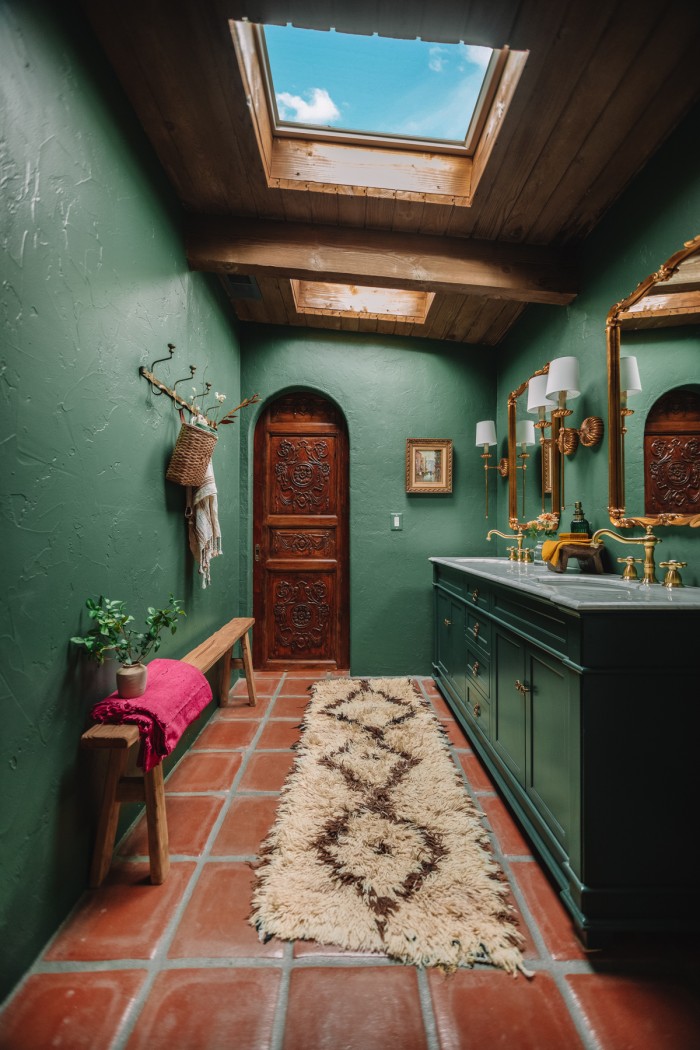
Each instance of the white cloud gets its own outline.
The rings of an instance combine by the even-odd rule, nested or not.
[[[460,57],[463,61],[476,66],[480,69],[485,69],[490,59],[490,49],[476,45],[460,43],[459,48]]]
[[[296,122],[312,124],[329,124],[340,117],[340,112],[325,88],[313,88],[307,93],[307,99],[285,92],[280,93],[276,96],[281,118]]]
[[[429,67],[431,71],[438,72],[442,72],[447,61],[445,57],[445,49],[436,45],[429,48]]]

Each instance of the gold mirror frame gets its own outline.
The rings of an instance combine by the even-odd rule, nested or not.
[[[611,523],[617,527],[681,525],[700,527],[700,515],[690,515],[667,513],[656,515],[627,516],[624,471],[624,440],[620,386],[620,359],[621,333],[623,329],[632,330],[643,327],[638,318],[652,316],[651,311],[640,308],[641,300],[658,286],[672,277],[684,261],[700,251],[700,234],[684,244],[683,248],[675,253],[654,273],[645,278],[630,295],[614,305],[609,312],[606,323],[608,387],[609,485],[609,514]],[[660,309],[655,313],[654,327],[684,323],[686,318],[700,318],[700,291],[692,294],[693,304],[688,303],[690,296],[679,297],[675,306],[669,302],[672,286]]]
[[[508,467],[507,474],[509,481],[509,527],[516,531],[521,525],[518,518],[518,481],[516,429],[518,399],[527,390],[530,380],[537,376],[549,374],[549,361],[544,367],[536,371],[515,390],[510,393],[508,399]],[[552,417],[550,435],[546,440],[550,442],[551,498],[551,510],[560,517],[560,459],[561,455],[558,445],[558,437],[561,421],[559,417]],[[545,447],[541,445],[541,454],[545,457]],[[552,409],[557,407],[552,403]],[[540,433],[544,437],[544,430]]]

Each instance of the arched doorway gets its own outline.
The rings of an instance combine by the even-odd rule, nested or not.
[[[347,427],[340,411],[329,401],[314,393],[295,392],[282,396],[267,406],[257,422],[254,441],[253,561],[254,665],[257,669],[306,668],[318,671],[349,668],[349,576],[348,511],[349,500]]]

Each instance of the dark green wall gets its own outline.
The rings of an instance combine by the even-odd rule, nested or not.
[[[605,324],[608,311],[686,242],[700,232],[700,168],[691,160],[697,148],[698,109],[694,110],[616,204],[581,249],[581,292],[573,304],[565,308],[529,307],[498,351],[499,366],[498,395],[500,432],[505,433],[507,394],[546,362],[560,356],[575,355],[581,360],[582,394],[568,406],[574,410],[570,425],[578,426],[587,415],[600,415],[607,423],[607,377]],[[684,384],[700,383],[700,332],[697,325],[651,333],[623,333],[622,351],[638,355],[644,392],[628,402],[635,413],[629,421],[627,507],[630,512],[643,513],[639,430],[651,405],[663,392]],[[592,528],[608,527],[607,437],[596,449],[579,448],[565,463],[565,492],[568,508],[563,522],[568,525],[568,509],[580,498]],[[657,547],[657,562],[672,557],[689,562],[682,574],[685,584],[700,585],[700,530],[685,527],[659,529],[664,543]],[[607,540],[611,558],[629,554],[630,548]],[[507,517],[507,505],[501,502],[501,528]],[[609,567],[621,571],[614,560]],[[641,535],[640,528],[627,533]]]
[[[111,677],[86,665],[67,639],[84,626],[83,600],[100,592],[125,599],[136,613],[174,593],[185,600],[188,618],[160,654],[178,657],[226,619],[251,608],[251,474],[253,410],[223,433],[215,456],[224,556],[212,565],[213,587],[203,592],[186,549],[182,492],[164,481],[164,469],[179,426],[169,401],[151,394],[136,370],[177,345],[176,363],[160,369],[170,383],[186,374],[190,362],[233,402],[257,390],[267,400],[288,389],[311,388],[337,401],[347,418],[350,441],[352,669],[361,674],[426,672],[430,671],[430,554],[502,554],[484,541],[487,528],[507,524],[506,484],[491,471],[491,516],[484,520],[482,461],[474,444],[475,422],[497,413],[503,455],[506,395],[544,361],[565,353],[579,354],[586,382],[573,419],[606,412],[604,322],[608,308],[698,229],[700,178],[687,158],[695,154],[691,118],[632,187],[584,247],[582,293],[569,309],[530,307],[503,347],[493,350],[424,341],[248,326],[239,339],[216,282],[186,270],[178,211],[152,153],[76,6],[17,0],[0,7],[0,78],[3,220],[0,448],[3,452],[1,541],[5,559],[2,648],[0,775],[0,926],[3,930],[0,997],[23,972],[85,887],[97,794],[77,745],[93,702],[111,688]],[[408,436],[453,438],[455,450],[453,496],[430,497],[405,494],[405,441]],[[566,463],[569,497],[582,499],[592,525],[607,525],[607,449],[605,444]],[[672,371],[657,353],[648,368],[662,384],[674,385],[694,368],[696,344],[675,344]],[[662,553],[688,559],[687,582],[699,583],[696,529],[665,532]],[[403,532],[388,529],[392,510],[404,514]]]
[[[489,524],[484,517],[483,464],[474,445],[475,422],[494,413],[494,355],[474,347],[456,347],[434,342],[249,325],[243,331],[242,387],[247,391],[259,391],[267,401],[292,388],[308,388],[324,394],[340,406],[348,423],[350,456],[350,626],[352,672],[360,674],[429,674],[432,654],[430,555],[490,554],[484,537]],[[405,445],[408,437],[448,438],[454,440],[453,495],[430,496],[405,493]],[[252,435],[256,418],[251,413],[244,422],[242,503],[246,521],[246,542],[242,544],[241,582],[248,584],[241,604],[250,605],[251,469]],[[491,521],[496,521],[496,495],[505,485],[491,470],[493,508]],[[403,531],[390,532],[390,512],[403,513]]]
[[[187,552],[183,522],[184,490],[164,482],[165,466],[180,424],[169,398],[152,396],[137,367],[167,355],[166,343],[176,343],[176,363],[160,369],[169,382],[187,374],[190,360],[235,404],[239,399],[239,344],[216,281],[187,271],[174,203],[140,132],[78,15],[67,5],[16,3],[0,9],[3,216],[1,394],[3,600],[0,761],[0,927],[2,931],[0,998],[30,962],[86,885],[96,795],[85,779],[88,756],[79,754],[78,743],[92,703],[113,688],[113,675],[88,667],[67,639],[85,626],[84,598],[101,593],[125,600],[138,619],[147,605],[165,603],[170,590],[185,601],[188,617],[158,655],[179,656],[237,612],[238,485],[238,425],[224,429],[215,455],[224,556],[212,563],[213,587],[203,592]]]

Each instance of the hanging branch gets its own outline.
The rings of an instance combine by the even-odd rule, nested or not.
[[[235,422],[236,413],[243,408],[253,404],[258,403],[260,399],[260,395],[257,393],[252,396],[243,400],[237,407],[229,411],[215,426],[215,430],[219,424],[223,425]]]
[[[237,406],[225,414],[220,421],[215,420],[205,415],[197,408],[196,403],[197,398],[205,399],[212,387],[212,383],[206,382],[204,391],[200,395],[196,395],[188,402],[154,375],[152,368],[161,361],[171,359],[175,349],[175,344],[168,343],[170,357],[155,361],[150,369],[140,365],[139,374],[148,380],[156,394],[166,393],[180,409],[185,409],[194,417],[204,422],[211,430],[216,431],[219,425],[233,423],[237,414],[241,409],[258,402],[261,398],[257,393],[251,397],[246,398]],[[216,397],[220,406],[225,399],[225,395],[216,393]],[[196,371],[196,366],[190,365],[191,378],[193,378]]]

